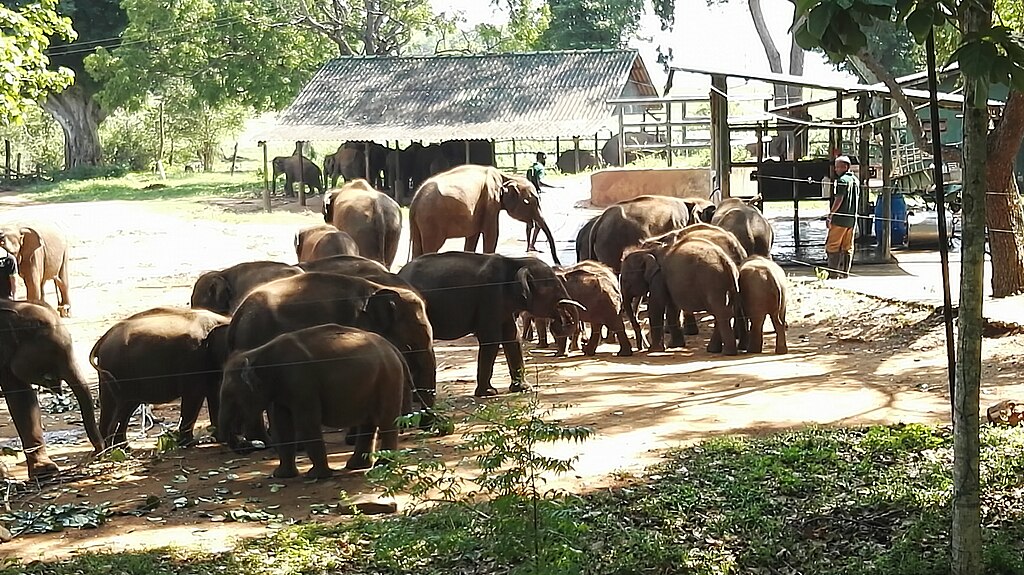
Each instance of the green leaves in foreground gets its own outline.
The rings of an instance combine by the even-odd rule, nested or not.
[[[967,3],[958,3],[951,0],[793,0],[796,6],[793,29],[797,43],[805,49],[822,48],[833,62],[838,62],[867,48],[867,36],[862,32],[876,22],[893,22],[906,26],[919,44],[924,43],[932,28],[947,26],[955,27]],[[990,27],[982,32],[965,34],[949,59],[958,63],[963,74],[971,78],[1009,86],[1024,90],[1024,35],[1010,27],[1000,25]]]

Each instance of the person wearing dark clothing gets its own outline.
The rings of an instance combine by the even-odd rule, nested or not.
[[[827,263],[830,279],[848,277],[852,265],[854,230],[857,214],[857,209],[860,192],[860,183],[856,176],[850,172],[851,160],[846,156],[840,156],[835,159],[835,170],[837,177],[835,184],[835,196],[826,221],[828,228],[826,247]]]
[[[17,275],[17,263],[15,257],[3,250],[0,250],[0,298],[5,299],[14,299],[16,284],[15,276]]]

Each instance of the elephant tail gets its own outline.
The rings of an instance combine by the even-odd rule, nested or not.
[[[88,358],[90,365],[98,372],[105,371],[100,368],[98,361],[98,350],[105,341],[108,334],[105,334],[99,338],[91,349]]]
[[[410,262],[415,257],[422,254],[422,239],[417,219],[410,208],[409,220],[410,238],[409,247],[409,251],[407,255],[407,262]]]

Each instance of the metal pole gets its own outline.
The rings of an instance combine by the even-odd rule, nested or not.
[[[883,116],[887,118],[883,124],[882,191],[878,201],[882,201],[882,234],[879,239],[882,256],[886,262],[891,261],[892,257],[891,253],[892,207],[891,201],[892,193],[892,148],[893,144],[892,133],[892,121],[890,117],[892,106],[892,100],[886,97],[883,101]]]
[[[618,107],[618,122],[619,126],[618,133],[618,164],[621,168],[625,166],[625,145],[624,119],[624,106],[620,104]]]
[[[939,245],[944,304],[943,312],[945,325],[947,354],[949,388],[951,404],[951,409],[955,409],[953,404],[955,396],[955,368],[956,364],[949,271],[948,240],[948,232],[946,228],[946,215],[944,197],[942,150],[939,126],[939,111],[937,99],[937,82],[935,56],[934,29],[931,29],[927,38],[926,47],[932,144],[933,163],[939,236]]]

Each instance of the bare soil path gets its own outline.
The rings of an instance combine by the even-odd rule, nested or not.
[[[551,350],[530,348],[527,365],[543,403],[557,406],[550,416],[574,424],[593,426],[598,435],[583,444],[550,446],[548,452],[579,456],[574,472],[549,484],[576,491],[614,484],[616,471],[638,471],[657,460],[662,450],[718,434],[766,432],[810,424],[843,425],[904,421],[943,422],[949,411],[942,332],[932,308],[878,299],[802,278],[791,278],[789,356],[743,355],[731,359],[704,352],[708,326],[685,349],[615,358],[616,345],[602,345],[596,357],[551,358]],[[0,546],[0,558],[50,559],[86,551],[185,545],[214,550],[230,547],[240,537],[267,533],[274,524],[224,522],[225,513],[243,508],[281,515],[281,521],[338,521],[337,511],[321,507],[338,502],[341,492],[354,496],[370,492],[360,474],[346,474],[318,483],[268,478],[277,461],[268,452],[241,457],[216,444],[154,456],[159,425],[134,440],[135,457],[126,462],[84,464],[88,450],[77,411],[56,414],[44,408],[49,450],[69,472],[62,480],[41,487],[25,486],[11,496],[11,507],[36,509],[49,504],[110,502],[124,512],[155,496],[161,505],[144,516],[116,515],[98,529],[19,537]],[[167,201],[32,205],[19,197],[0,193],[0,221],[43,219],[62,223],[72,240],[72,317],[66,321],[75,340],[78,360],[96,383],[85,357],[95,340],[119,318],[159,305],[187,305],[193,280],[203,271],[261,258],[293,262],[292,236],[299,227],[321,221],[316,200],[305,209],[282,205],[272,214],[259,213],[256,201]],[[1024,397],[1023,335],[1012,334],[987,341],[983,407],[1005,397]],[[437,343],[440,395],[462,411],[474,405],[475,340]],[[521,225],[505,225],[501,252],[521,254],[524,248]],[[350,452],[339,433],[326,435],[334,467],[342,467]],[[0,407],[0,445],[19,446],[5,407]],[[428,442],[453,461],[461,431]],[[562,253],[570,253],[577,226],[564,220],[556,232]],[[0,458],[16,478],[26,478],[21,453]],[[170,427],[177,421],[177,405],[155,407],[157,418]],[[507,389],[508,371],[500,358],[494,385]],[[183,496],[188,506],[175,508]],[[445,247],[459,250],[459,241]]]

